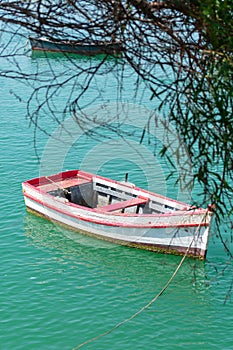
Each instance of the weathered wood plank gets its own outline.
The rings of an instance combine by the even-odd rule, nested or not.
[[[146,204],[148,200],[148,198],[138,197],[134,198],[132,198],[128,200],[124,201],[122,201],[104,206],[98,208],[98,210],[105,211],[109,212],[118,210],[123,209],[134,206],[142,204]]]

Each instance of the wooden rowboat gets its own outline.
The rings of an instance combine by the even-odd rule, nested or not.
[[[190,207],[186,204],[136,187],[128,182],[119,182],[79,170],[70,170],[53,175],[39,177],[23,182],[22,187],[26,206],[29,210],[81,232],[106,240],[130,246],[161,252],[176,254],[183,254],[204,259],[206,255],[212,214],[211,206],[206,209]]]
[[[36,38],[36,37],[29,36],[29,40],[31,45],[32,50],[36,50],[54,52],[60,52],[73,53],[81,55],[89,55],[108,54],[112,54],[114,55],[120,53],[122,50],[121,45],[117,42],[111,42],[89,43],[83,43],[78,41],[72,40],[60,40],[62,39],[51,40],[47,38],[41,37]]]

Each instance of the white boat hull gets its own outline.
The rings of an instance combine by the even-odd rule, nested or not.
[[[197,212],[194,211],[192,215],[188,212],[178,212],[171,215],[136,215],[128,214],[124,215],[120,214],[100,212],[102,210],[91,210],[69,203],[63,198],[59,198],[53,197],[29,185],[25,182],[23,185],[23,190],[26,207],[30,210],[59,223],[65,225],[82,233],[88,234],[104,240],[115,242],[121,244],[162,252],[177,254],[185,254],[203,259],[206,255],[209,234],[211,213],[206,212],[206,217],[204,218],[204,210]]]

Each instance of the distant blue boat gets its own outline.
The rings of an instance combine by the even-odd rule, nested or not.
[[[83,55],[87,55],[110,54],[114,54],[112,55],[118,54],[123,50],[119,42],[111,42],[89,43],[83,43],[79,41],[71,40],[65,40],[59,39],[53,40],[43,37],[36,38],[29,35],[29,39],[31,46],[32,50],[46,51],[53,52],[58,52],[73,53]]]

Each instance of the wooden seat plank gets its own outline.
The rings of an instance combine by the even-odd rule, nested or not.
[[[139,205],[146,204],[148,200],[148,198],[140,197],[136,197],[128,200],[126,200],[114,203],[104,206],[98,208],[98,210],[110,212],[118,210],[123,209],[134,206]]]

